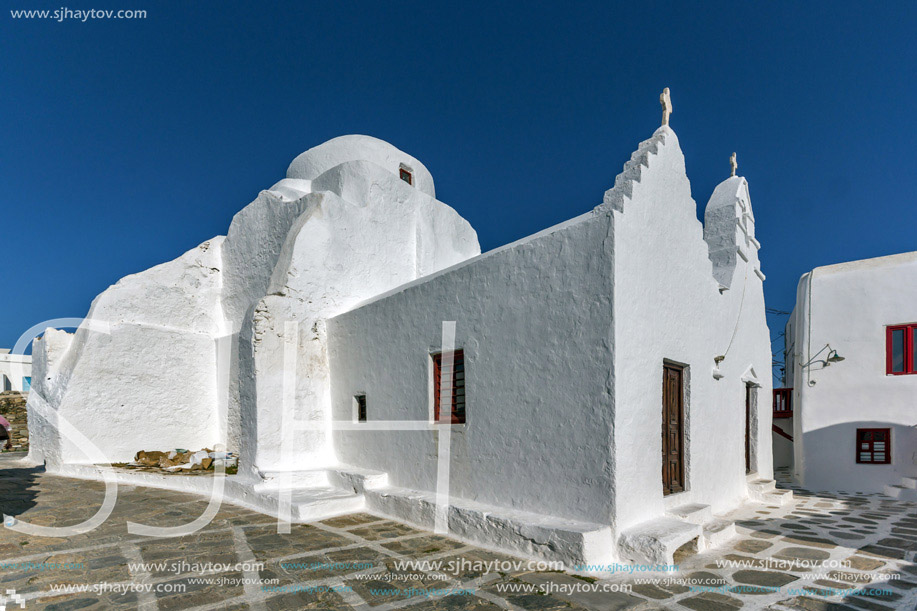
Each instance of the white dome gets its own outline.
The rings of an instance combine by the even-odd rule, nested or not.
[[[351,161],[368,161],[391,171],[396,177],[400,177],[400,172],[403,168],[412,174],[412,185],[422,192],[435,198],[435,190],[432,176],[421,162],[384,141],[373,137],[361,135],[348,135],[335,138],[310,149],[296,157],[290,165],[285,176],[289,179],[313,180],[325,172],[343,163]]]

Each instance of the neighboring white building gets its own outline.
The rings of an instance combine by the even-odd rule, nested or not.
[[[29,392],[31,387],[32,365],[32,357],[28,355],[11,354],[10,349],[0,349],[0,392],[10,391],[25,392]]]
[[[884,492],[896,497],[917,500],[917,393],[917,282],[917,252],[913,252],[816,268],[802,277],[798,287],[795,307],[786,328],[786,386],[792,388],[792,419],[782,421],[791,425],[794,475],[800,483],[813,490]],[[775,437],[775,442],[785,450],[786,442]]]
[[[241,452],[239,474],[226,482],[230,500],[276,514],[281,510],[278,489],[293,488],[293,518],[301,521],[363,509],[428,528],[445,525],[454,537],[517,554],[575,562],[670,561],[675,548],[695,538],[702,547],[730,538],[735,526],[714,517],[751,497],[786,503],[790,493],[773,491],[771,445],[771,358],[754,221],[746,179],[733,175],[716,188],[699,223],[677,136],[666,124],[640,145],[598,207],[567,222],[481,255],[474,229],[451,208],[435,198],[432,177],[419,161],[381,141],[363,136],[339,137],[298,156],[283,179],[235,216],[226,237],[217,237],[173,261],[124,279],[98,297],[76,335],[51,330],[34,347],[39,382],[29,401],[33,457],[59,473],[96,478],[83,444],[60,438],[53,421],[65,416],[113,461],[129,460],[140,449],[197,448],[222,443]],[[439,419],[439,391],[453,357],[456,383]],[[455,353],[440,354],[453,321]],[[178,476],[152,482],[164,486],[192,486]]]

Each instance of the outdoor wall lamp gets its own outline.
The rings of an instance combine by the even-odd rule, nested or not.
[[[824,368],[831,365],[829,364],[841,362],[845,360],[845,357],[840,356],[836,350],[831,348],[830,344],[825,344],[827,345],[817,352],[808,362],[801,366],[804,369],[818,362],[822,363]],[[829,350],[826,358],[821,361],[816,358],[826,350]]]

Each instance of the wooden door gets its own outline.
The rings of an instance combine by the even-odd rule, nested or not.
[[[664,368],[663,390],[662,469],[663,495],[684,491],[684,459],[683,368],[666,364]]]
[[[746,385],[745,412],[745,470],[746,474],[751,473],[750,432],[751,407],[752,393],[752,389],[751,385]]]

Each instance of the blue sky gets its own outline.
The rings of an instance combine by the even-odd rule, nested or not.
[[[424,161],[435,177],[438,196],[473,223],[485,251],[589,210],[598,203],[637,144],[659,126],[659,90],[671,87],[674,107],[672,122],[684,149],[694,197],[701,211],[716,183],[728,176],[728,155],[737,150],[741,173],[750,183],[770,307],[791,309],[798,276],[817,265],[915,250],[917,164],[914,154],[917,3],[705,3],[295,2],[287,3],[104,1],[77,4],[11,0],[8,8],[146,9],[144,20],[23,20],[0,14],[0,235],[4,297],[0,302],[0,346],[11,346],[24,330],[45,319],[86,314],[92,298],[120,277],[170,259],[227,229],[231,216],[281,177],[295,154],[335,136],[350,133],[374,134]]]

